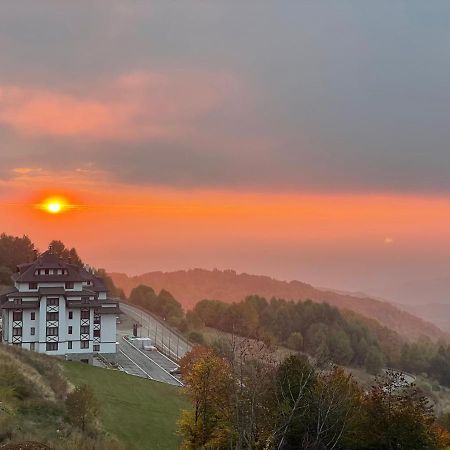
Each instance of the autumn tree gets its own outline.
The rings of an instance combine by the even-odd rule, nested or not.
[[[69,422],[78,427],[83,431],[91,424],[94,422],[99,409],[98,401],[92,388],[88,384],[84,384],[76,387],[71,393],[69,393],[65,402],[67,413],[67,417]]]
[[[263,342],[232,335],[224,338],[227,342],[226,346],[219,347],[230,364],[235,381],[230,387],[231,400],[232,422],[235,439],[235,448],[245,448],[254,449],[265,448],[271,437],[271,429],[275,420],[276,411],[275,406],[275,383],[276,363],[272,349],[266,346]]]
[[[376,382],[364,400],[361,418],[357,435],[359,440],[353,448],[388,450],[394,449],[415,450],[427,449],[431,450],[444,449],[448,441],[448,434],[437,424],[432,407],[427,398],[423,396],[414,384],[410,384],[402,373],[394,371],[387,371],[386,373],[376,378]]]
[[[199,348],[193,358],[187,359],[181,365],[186,394],[193,405],[193,409],[184,411],[179,422],[179,429],[183,439],[182,448],[186,450],[194,450],[202,448],[223,448],[230,440],[231,431],[229,405],[230,405],[229,390],[234,381],[228,362],[215,354],[212,350]]]

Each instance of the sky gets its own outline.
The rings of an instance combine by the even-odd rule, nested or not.
[[[154,270],[172,270],[199,267],[239,270],[348,290],[367,290],[396,282],[447,276],[450,269],[450,148],[450,4],[446,1],[281,1],[181,1],[95,0],[91,2],[62,2],[55,0],[6,0],[0,5],[0,230],[15,235],[28,234],[43,251],[51,239],[61,239],[95,266],[132,275]],[[51,215],[34,206],[54,195],[64,196],[73,207],[61,214]]]

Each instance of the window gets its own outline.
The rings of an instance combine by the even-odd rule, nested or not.
[[[22,336],[22,329],[21,327],[19,328],[13,328],[13,336]]]
[[[91,327],[87,326],[81,326],[80,330],[81,334],[89,334],[90,330],[88,329]]]
[[[29,284],[29,290],[37,290],[38,288],[38,284],[36,282],[32,282],[30,283]]]
[[[66,282],[65,285],[65,289],[74,289],[74,283],[72,282]]]
[[[14,305],[21,305],[22,303],[22,299],[18,298],[17,298],[15,299],[14,300]]]
[[[45,275],[49,275],[50,271],[49,269],[45,269]]]
[[[30,345],[30,349],[31,351],[35,351],[35,342],[31,342]]]
[[[34,336],[35,334],[35,327],[31,327],[30,332],[31,336]]]
[[[35,312],[31,312],[31,320],[35,320],[35,315],[36,313]]]
[[[23,313],[22,311],[14,311],[13,314],[13,321],[22,321]]]
[[[72,349],[72,341],[68,341],[68,349]]]
[[[68,316],[69,319],[73,319],[73,311],[69,311]]]
[[[68,329],[68,334],[72,334],[72,326],[69,326]]]
[[[80,344],[81,349],[88,349],[89,347],[89,341],[81,341]]]
[[[89,310],[87,309],[82,309],[81,312],[81,319],[89,319],[90,317]]]
[[[58,336],[58,327],[47,327],[47,336]]]
[[[95,337],[100,337],[100,330],[94,330],[93,335]]]
[[[49,321],[58,321],[59,315],[57,312],[47,312],[46,315],[46,320]]]
[[[59,298],[48,298],[47,301],[47,306],[58,306],[59,304]]]
[[[46,351],[54,351],[58,350],[58,343],[56,342],[49,342],[47,343],[46,344]]]
[[[100,315],[96,314],[98,315],[94,315],[94,324],[100,324],[101,322],[101,320]]]
[[[100,350],[100,345],[98,344],[94,344],[93,347],[93,351],[95,352],[99,352]]]

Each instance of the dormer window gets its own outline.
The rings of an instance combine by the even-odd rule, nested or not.
[[[36,282],[32,282],[30,283],[29,284],[29,290],[37,290],[38,288],[38,284]]]

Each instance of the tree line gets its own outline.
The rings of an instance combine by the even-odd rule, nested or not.
[[[9,235],[3,232],[0,236],[0,286],[8,286],[12,285],[12,280],[11,276],[15,272],[18,265],[35,261],[40,253],[38,249],[27,235],[20,237]],[[85,264],[74,247],[68,248],[61,240],[52,240],[49,245],[49,249],[65,262],[83,268]],[[108,290],[113,297],[125,298],[123,291],[115,286],[113,282],[104,269],[94,269],[96,275],[103,279]]]
[[[439,424],[428,401],[414,385],[408,384],[400,372],[388,371],[376,378],[371,388],[366,391],[349,375],[342,369],[331,365],[321,368],[312,365],[308,359],[298,356],[290,356],[279,363],[273,360],[266,347],[255,345],[255,340],[229,340],[220,350],[197,346],[181,360],[182,377],[185,383],[185,393],[191,403],[191,408],[183,412],[179,422],[179,432],[183,439],[182,446],[183,450],[206,449],[287,449],[321,450],[326,449],[367,450],[402,449],[406,450],[445,449],[450,442],[450,436],[447,430]]]

